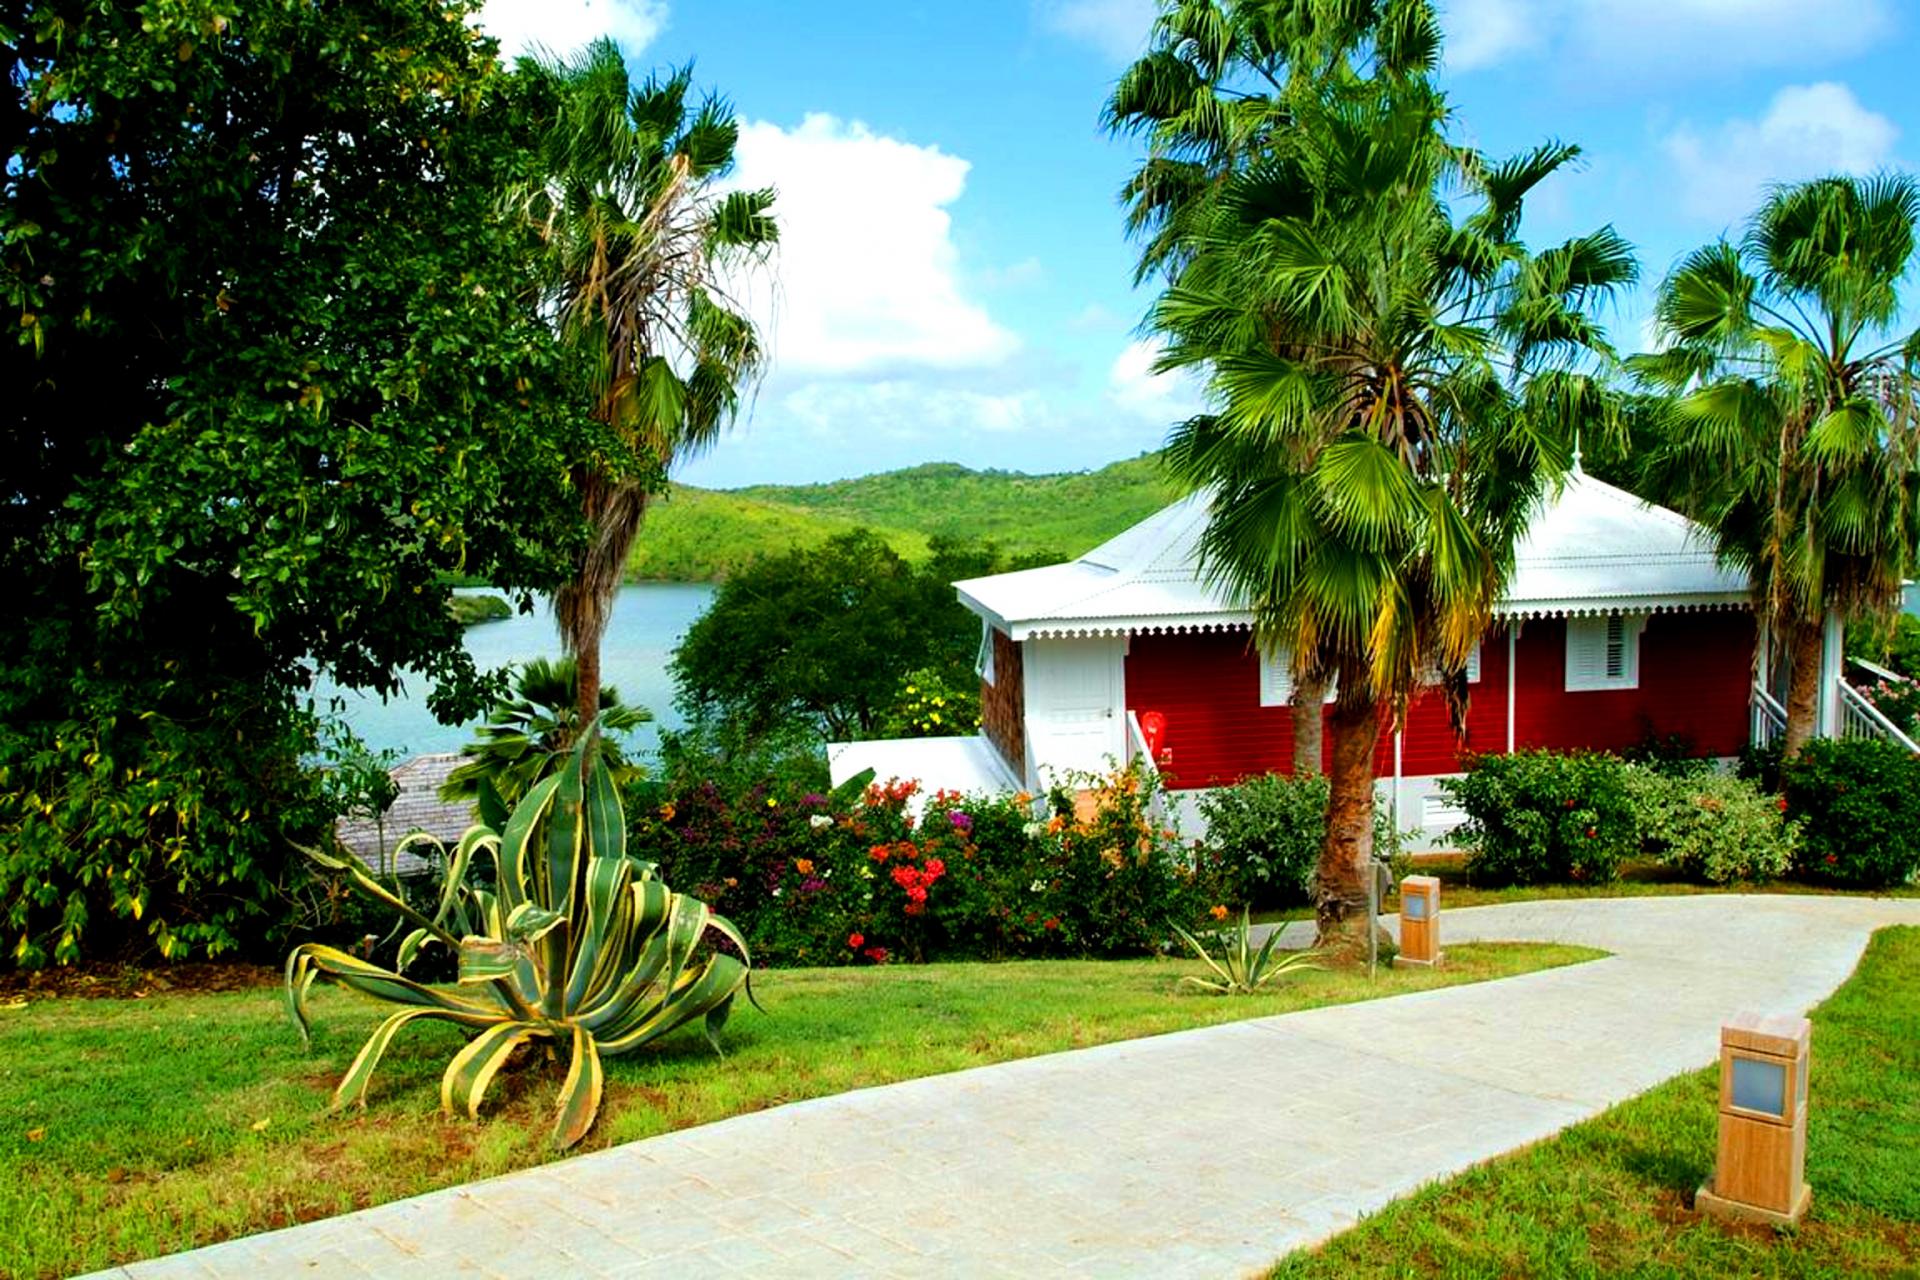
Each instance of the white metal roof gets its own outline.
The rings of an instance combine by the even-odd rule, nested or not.
[[[1531,616],[1743,606],[1749,599],[1745,577],[1718,564],[1707,531],[1681,516],[1575,470],[1530,523],[1498,614]],[[1209,512],[1206,493],[1180,500],[1070,563],[956,582],[961,601],[1014,638],[1229,629],[1250,626],[1250,611],[1202,581],[1196,567],[1197,545]]]

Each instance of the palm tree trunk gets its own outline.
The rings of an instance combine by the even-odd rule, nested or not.
[[[1374,758],[1380,730],[1376,702],[1364,687],[1365,671],[1342,672],[1342,692],[1333,709],[1331,729],[1333,742],[1326,833],[1314,883],[1319,946],[1341,954],[1363,947],[1373,922],[1369,917],[1366,877],[1372,856],[1374,808]]]
[[[1293,772],[1296,777],[1318,776],[1322,771],[1324,735],[1323,709],[1328,680],[1323,677],[1298,682],[1294,689],[1292,704]]]
[[[1822,690],[1821,684],[1824,632],[1819,621],[1793,620],[1783,628],[1789,646],[1790,668],[1783,750],[1784,760],[1794,760],[1815,733]]]
[[[625,568],[642,523],[649,495],[643,483],[629,480],[613,482],[587,474],[582,479],[583,511],[592,527],[591,539],[576,569],[575,577],[556,592],[554,603],[564,650],[575,656],[577,667],[576,715],[582,732],[599,712],[601,685],[601,643],[609,620],[614,597],[624,577]]]

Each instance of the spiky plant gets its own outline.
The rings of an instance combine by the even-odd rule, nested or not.
[[[579,726],[577,664],[573,658],[533,658],[520,665],[513,678],[513,695],[496,702],[473,740],[461,748],[466,761],[452,771],[439,792],[445,801],[486,801],[485,788],[491,787],[501,806],[512,806],[540,779],[558,770],[576,741]],[[648,709],[624,705],[614,687],[602,686],[598,692],[599,722],[603,732],[624,733],[653,719]],[[600,763],[618,785],[636,773],[614,742],[604,738]],[[489,814],[483,806],[483,822]]]
[[[597,719],[559,772],[534,784],[499,831],[483,825],[468,830],[451,854],[445,888],[431,919],[367,874],[355,859],[309,854],[413,923],[392,970],[316,942],[295,947],[287,960],[285,991],[289,1016],[308,1039],[307,995],[321,978],[402,1007],[376,1027],[337,1086],[332,1104],[364,1103],[374,1069],[399,1030],[418,1018],[451,1022],[477,1033],[448,1065],[441,1084],[442,1110],[476,1116],[491,1081],[519,1046],[536,1043],[569,1055],[570,1067],[560,1092],[552,1140],[562,1149],[576,1144],[593,1125],[603,1092],[602,1058],[632,1051],[699,1017],[715,1050],[734,997],[749,980],[749,949],[737,929],[698,900],[673,892],[655,876],[655,866],[627,855],[619,792],[601,762]],[[458,953],[458,988],[448,990],[407,979],[401,972],[425,945],[437,942]],[[492,858],[496,875],[491,890],[468,885],[466,871],[481,856]],[[729,944],[727,950],[701,946],[710,930]]]
[[[1313,950],[1288,952],[1275,962],[1273,952],[1284,928],[1276,926],[1256,953],[1253,949],[1250,937],[1250,915],[1244,906],[1237,930],[1222,930],[1214,936],[1221,948],[1217,959],[1200,940],[1177,926],[1172,926],[1175,932],[1215,974],[1215,979],[1188,974],[1182,981],[1220,995],[1250,994],[1268,982],[1286,975],[1325,968],[1316,962],[1320,953]]]

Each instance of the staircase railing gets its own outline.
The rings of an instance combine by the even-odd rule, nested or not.
[[[1880,738],[1897,743],[1911,752],[1920,753],[1920,744],[1897,726],[1860,691],[1843,681],[1840,684],[1841,736],[1845,738]]]
[[[1751,690],[1751,741],[1756,748],[1764,749],[1772,745],[1785,734],[1787,718],[1785,707],[1762,685],[1756,681]]]

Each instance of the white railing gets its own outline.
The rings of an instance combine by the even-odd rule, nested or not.
[[[1756,681],[1751,690],[1751,739],[1754,747],[1764,749],[1785,735],[1787,720],[1785,708],[1764,686]]]
[[[1155,784],[1152,789],[1153,800],[1148,811],[1157,823],[1165,824],[1165,794],[1158,764],[1150,749],[1136,712],[1130,709],[1126,712],[1126,764],[1130,766],[1137,760],[1144,761],[1144,772],[1150,776]]]
[[[1841,736],[1845,738],[1880,738],[1895,742],[1911,752],[1920,753],[1920,744],[1899,728],[1863,694],[1843,681],[1840,685]]]

